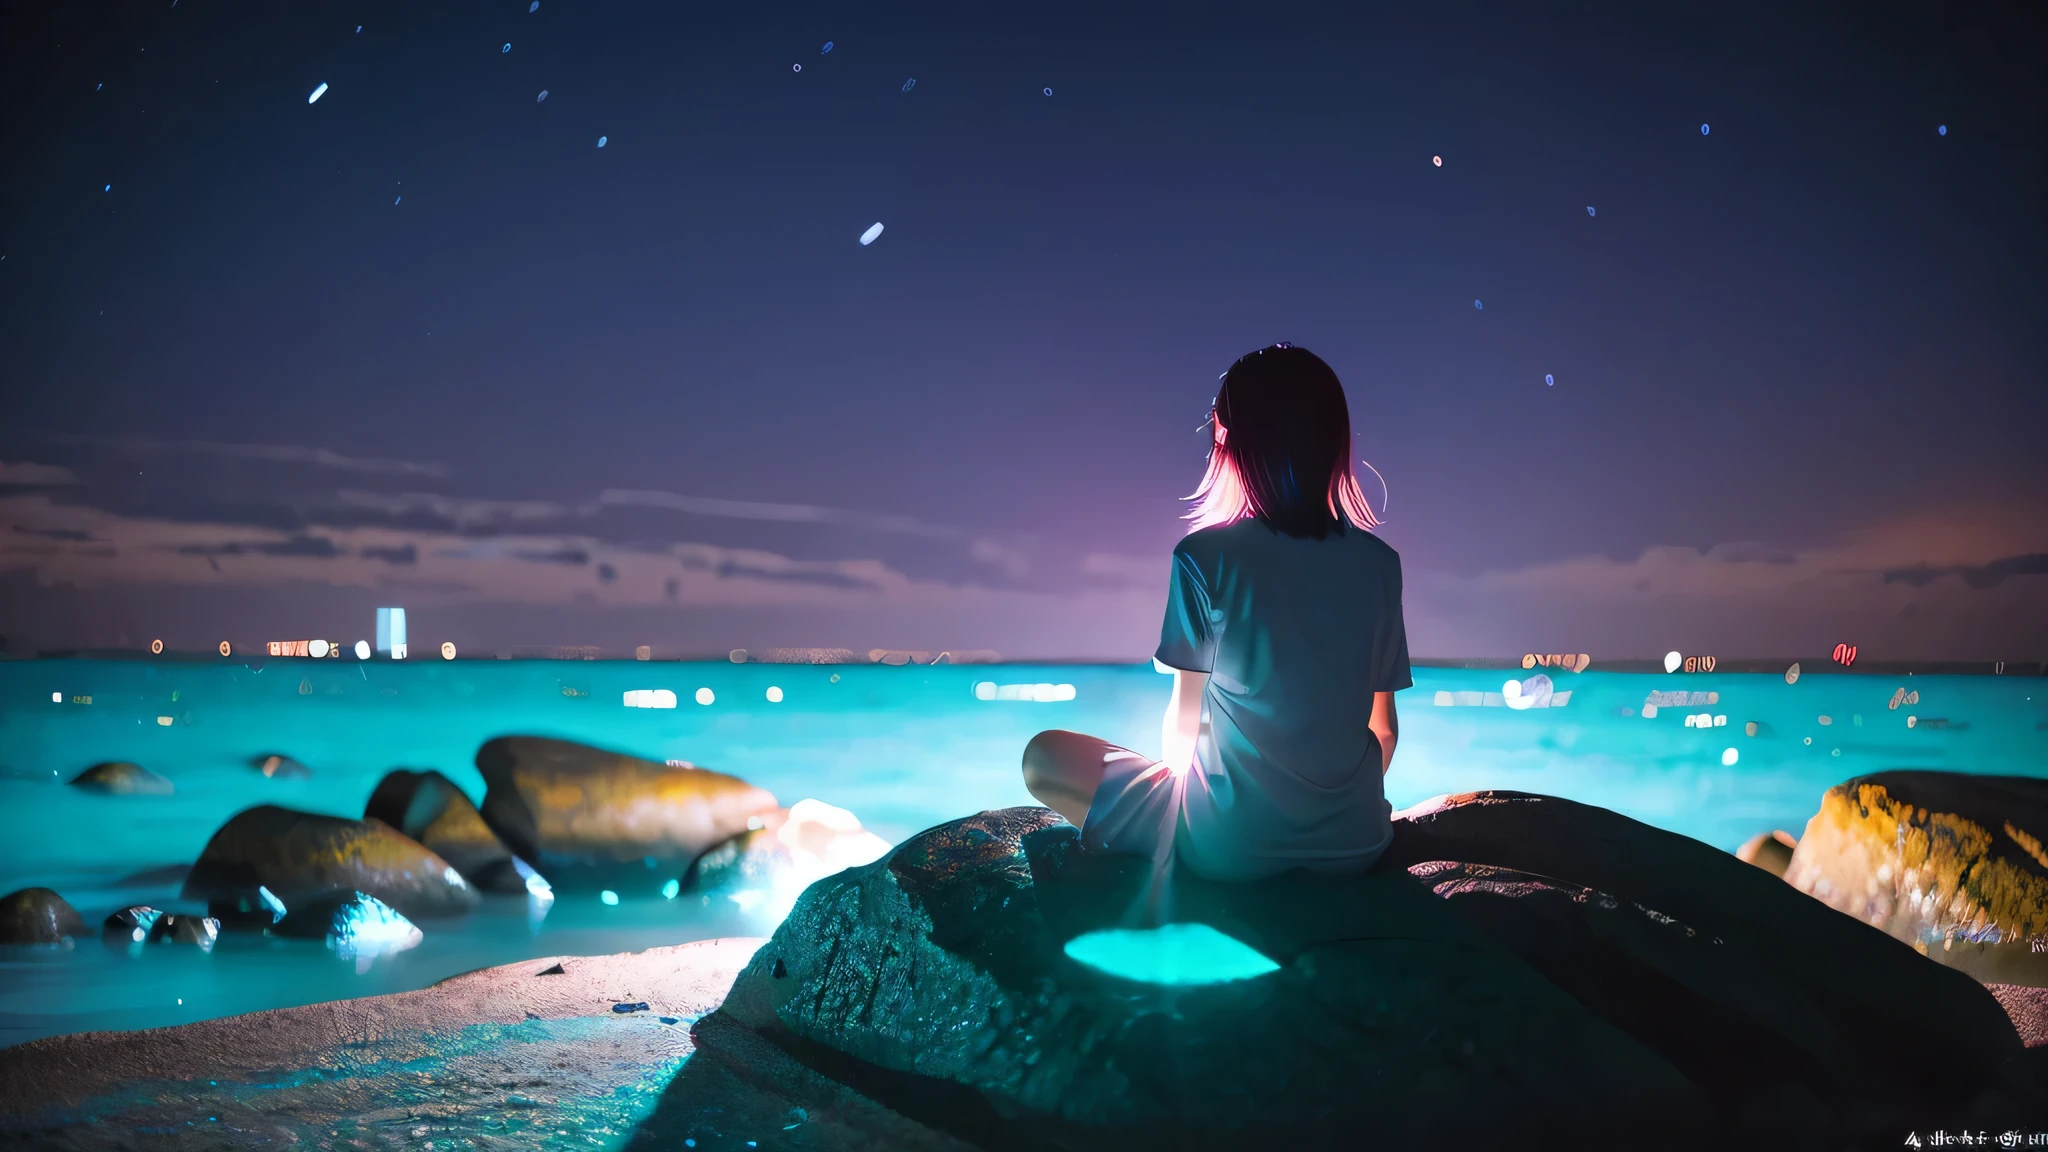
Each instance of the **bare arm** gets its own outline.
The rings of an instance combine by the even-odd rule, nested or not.
[[[1399,725],[1393,692],[1376,692],[1374,696],[1372,712],[1369,722],[1369,727],[1377,737],[1381,749],[1384,775],[1390,767],[1398,739]]]
[[[1162,761],[1177,771],[1185,771],[1192,765],[1200,721],[1203,694],[1210,676],[1206,673],[1176,669],[1172,694],[1162,720]]]

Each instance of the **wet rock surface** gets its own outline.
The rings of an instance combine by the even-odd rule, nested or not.
[[[1791,886],[1883,931],[1936,960],[1985,981],[2048,988],[2048,780],[1902,770],[1855,778],[1827,791],[1784,876]]]
[[[1351,1141],[1368,1113],[1375,1140],[1389,1146],[1497,1147],[1569,1130],[1593,1142],[1655,1127],[1667,1146],[1684,1146],[1710,1117],[1708,1096],[1662,1056],[1582,1006],[1401,871],[1220,886],[1174,875],[1170,916],[1207,924],[1254,947],[1283,966],[1268,977],[1194,987],[1161,987],[1120,980],[1065,957],[1066,940],[1117,923],[1144,900],[1150,861],[1082,853],[1077,832],[1044,808],[986,812],[912,837],[882,861],[817,883],[740,978],[720,1015],[750,1029],[819,1074],[852,1086],[913,1119],[977,1146],[1033,1148],[1242,1147],[1246,1141]]]
[[[1727,1139],[1796,1139],[1813,1148],[1890,1144],[1915,1125],[2039,1120],[2048,1080],[1990,993],[1718,850],[1591,807],[1522,794],[1486,793],[1446,800],[1400,824],[1389,864],[1360,877],[1290,876],[1226,886],[1174,872],[1163,894],[1147,887],[1151,862],[1081,852],[1075,830],[1040,808],[987,813],[921,833],[875,864],[818,882],[741,976],[722,1010],[697,1027],[706,1070],[755,1063],[756,1082],[797,1101],[804,1077],[823,1078],[949,1137],[980,1148],[1243,1147],[1249,1139],[1349,1146],[1369,1114],[1375,1143],[1390,1147],[1536,1147],[1564,1132],[1585,1141],[1654,1139],[1659,1147],[1726,1146]],[[1280,963],[1279,972],[1226,984],[1170,988],[1117,979],[1065,957],[1063,942],[1157,908],[1170,920],[1208,924]],[[694,1080],[684,1075],[670,1092],[676,1109],[689,1110]]]
[[[478,893],[446,860],[379,820],[360,821],[265,805],[239,812],[214,834],[184,882],[183,898],[207,901],[217,916],[270,920],[259,887],[275,895],[289,911],[294,902],[340,890],[365,892],[415,919],[461,915],[478,906]]]
[[[485,822],[468,795],[438,771],[413,771],[401,769],[388,773],[374,790],[364,810],[364,819],[376,819],[392,826],[445,859],[480,891],[522,895],[528,889],[514,862],[510,851]]]
[[[148,933],[147,942],[196,945],[210,951],[219,935],[219,920],[209,917],[167,913],[156,918]]]
[[[87,935],[85,923],[79,913],[53,889],[32,887],[19,890],[0,898],[0,945],[63,945]]]
[[[102,938],[111,948],[146,942],[152,929],[164,913],[153,907],[138,904],[112,914],[103,922]]]
[[[131,762],[116,761],[96,764],[82,772],[70,781],[70,785],[86,791],[112,795],[171,795],[175,790],[172,781]]]
[[[774,796],[737,778],[704,769],[666,765],[567,741],[514,735],[490,740],[478,752],[476,762],[488,786],[480,814],[512,852],[530,862],[554,887],[658,891],[667,880],[684,878],[702,853],[749,830],[778,809]]]
[[[1775,1039],[1755,1057],[1784,1068],[1783,1078],[1828,1106],[1841,1127],[1891,1118],[1952,1116],[1997,1081],[2002,1067],[2022,1051],[2012,1020],[1979,982],[1933,963],[1880,931],[1828,910],[1786,883],[1717,849],[1593,806],[1556,798],[1497,790],[1443,798],[1400,814],[1393,844],[1381,863],[1407,868],[1437,860],[1455,860],[1530,873],[1551,883],[1592,889],[1670,918],[1709,944],[1716,984],[1689,968],[1667,963],[1650,965],[1688,990],[1747,1017]],[[1629,952],[1605,946],[1606,958],[1588,957],[1586,963],[1621,964]],[[1520,951],[1531,947],[1518,932],[1498,937]],[[1477,923],[1486,924],[1476,905],[1464,905]]]
[[[681,1148],[692,1120],[665,1111],[664,1092],[694,1047],[688,1025],[714,1007],[759,940],[719,940],[609,957],[546,957],[457,976],[421,991],[269,1011],[149,1031],[81,1033],[0,1048],[0,1145],[63,1150],[384,1147],[484,1148],[505,1152],[617,1142],[642,1131],[656,1148]],[[741,1114],[736,1086],[721,1109],[695,1128],[699,1148],[790,1147],[921,1147],[915,1143],[791,1143],[793,1116]],[[615,1015],[610,1005],[630,997],[678,1022],[664,1025],[652,1014]],[[811,1113],[811,1121],[837,1131],[829,1113]],[[910,1131],[909,1124],[882,1114],[879,1122]]]

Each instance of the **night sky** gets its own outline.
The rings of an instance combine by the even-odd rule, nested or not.
[[[1359,452],[1387,478],[1385,537],[1404,555],[1410,635],[1418,658],[1583,650],[1600,656],[1821,654],[1847,640],[1869,657],[2039,660],[2048,655],[2048,42],[2039,5],[1613,6],[631,5],[580,0],[268,4],[7,5],[0,54],[7,157],[0,196],[0,614],[11,649],[366,636],[377,604],[406,605],[415,641],[500,652],[574,643],[687,654],[784,645],[994,650],[1015,658],[1142,658],[1152,650],[1182,498],[1199,480],[1215,378],[1241,353],[1283,339],[1317,351],[1347,383]]]

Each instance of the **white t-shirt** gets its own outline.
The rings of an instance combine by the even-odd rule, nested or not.
[[[1370,532],[1348,525],[1320,540],[1287,536],[1249,518],[1189,534],[1176,546],[1171,587],[1156,660],[1171,667],[1209,673],[1194,766],[1187,774],[1175,840],[1175,853],[1198,874],[1220,879],[1255,878],[1297,867],[1336,871],[1363,870],[1374,862],[1392,837],[1378,740],[1369,727],[1374,694],[1412,686],[1402,610],[1400,561],[1397,552]]]

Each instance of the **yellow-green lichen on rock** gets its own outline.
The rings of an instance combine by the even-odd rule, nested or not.
[[[2048,829],[2048,780],[1903,770],[1854,779],[1829,790],[1798,845],[1784,879],[1831,906],[1873,924],[1929,956],[1986,981],[2048,986],[2048,867],[2032,829]]]
[[[683,877],[701,854],[735,836],[760,827],[779,810],[773,795],[736,777],[687,765],[666,764],[549,737],[497,737],[480,747],[475,762],[488,787],[480,815],[514,853],[535,866],[555,885],[616,887],[638,877],[658,888],[666,879]]]
[[[260,886],[289,907],[297,901],[337,891],[358,891],[377,897],[412,919],[459,915],[474,909],[480,902],[476,890],[446,860],[379,819],[355,820],[264,805],[238,812],[212,836],[186,880],[182,896],[221,908],[220,915],[252,903]]]

